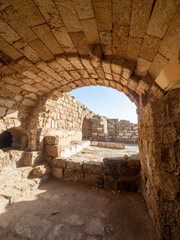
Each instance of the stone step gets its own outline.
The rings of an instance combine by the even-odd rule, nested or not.
[[[49,141],[54,138],[52,136],[48,136],[47,138],[46,136],[46,153],[47,157],[55,158],[53,157],[67,158],[71,156],[76,154],[81,151],[85,148],[89,147],[90,145],[90,141],[73,141],[67,146],[61,146],[57,144],[53,144],[53,141]]]
[[[91,144],[91,146],[102,147],[106,148],[121,149],[125,149],[125,144],[112,142],[102,142],[92,141]]]

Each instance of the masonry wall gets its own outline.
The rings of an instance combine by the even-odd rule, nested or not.
[[[54,92],[53,94],[43,97],[39,102],[34,110],[32,115],[29,121],[28,131],[29,141],[28,148],[32,150],[36,150],[43,149],[44,145],[44,136],[59,136],[59,144],[63,147],[69,144],[73,141],[82,141],[82,125],[84,117],[91,118],[94,114],[87,109],[79,102],[69,94],[66,93],[64,94],[58,92]]]
[[[175,90],[170,92],[164,97],[161,99],[157,99],[143,106],[139,112],[139,142],[141,166],[142,184],[142,192],[155,225],[159,234],[159,238],[168,240],[175,239],[180,239],[179,225],[180,207],[180,146],[180,90]]]
[[[138,133],[137,128],[138,130],[137,124],[130,123],[129,121],[123,120],[118,121],[118,119],[108,119],[104,117],[99,116],[95,115],[92,120],[92,140],[97,141],[101,141],[118,142],[133,143],[137,143],[138,137]]]

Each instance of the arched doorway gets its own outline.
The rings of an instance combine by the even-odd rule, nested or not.
[[[92,123],[90,119],[87,119],[86,116],[83,120],[82,129],[82,140],[91,140],[92,134]]]

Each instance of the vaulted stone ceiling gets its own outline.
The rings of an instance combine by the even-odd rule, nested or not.
[[[0,72],[1,80],[0,84],[1,92],[1,97],[5,98],[12,97],[21,102],[23,96],[23,104],[32,106],[39,96],[58,88],[64,91],[69,91],[77,87],[92,85],[101,85],[110,86],[124,92],[134,100],[137,95],[147,92],[157,95],[161,95],[163,91],[159,89],[154,80],[164,68],[168,66],[170,60],[176,55],[176,63],[179,55],[177,54],[180,46],[180,12],[179,1],[175,0],[120,0],[33,0],[0,0]],[[168,79],[165,86],[161,83],[164,76],[156,82],[165,90],[169,84]],[[178,71],[175,77],[169,81],[174,81],[178,80]]]

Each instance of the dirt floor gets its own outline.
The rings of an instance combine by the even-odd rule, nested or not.
[[[115,149],[99,147],[90,146],[82,151],[70,157],[69,156],[69,160],[76,162],[86,162],[90,161],[99,162],[103,162],[103,158],[108,157],[124,157],[124,155],[127,155],[128,157],[133,156],[137,158],[139,152],[138,145],[136,144],[125,144],[125,149]]]
[[[16,203],[7,208],[0,216],[0,240],[25,240],[29,239],[36,240],[156,240],[157,238],[150,218],[147,212],[145,204],[140,193],[115,193],[111,191],[89,188],[83,185],[59,181],[51,178],[47,183],[42,184],[40,188],[34,190],[29,194],[27,194]]]

